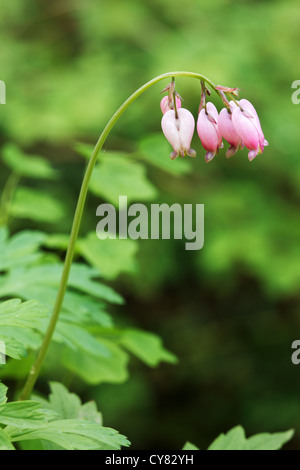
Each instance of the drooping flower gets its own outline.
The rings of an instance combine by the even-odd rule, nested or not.
[[[219,131],[224,139],[230,144],[230,148],[226,152],[226,157],[228,158],[234,155],[239,149],[243,147],[242,139],[235,129],[232,120],[232,115],[227,108],[223,108],[219,114],[218,125]],[[235,103],[231,101],[230,105],[232,111],[236,106]]]
[[[239,106],[235,107],[232,114],[232,122],[235,130],[240,137],[245,146],[249,149],[248,157],[251,162],[257,155],[262,153],[265,146],[269,144],[265,139],[263,134],[258,116],[256,111],[253,105],[247,100],[243,99],[238,102]]]
[[[177,118],[174,110],[170,110],[165,112],[162,118],[161,124],[164,135],[172,146],[174,150],[170,155],[171,159],[175,159],[180,155],[183,157],[187,155],[194,157],[196,156],[196,152],[190,148],[195,126],[195,121],[193,116],[188,110],[184,108],[177,109]]]
[[[256,110],[252,104],[252,103],[245,99],[243,99],[239,101],[240,106],[245,110],[249,112],[253,117],[255,121],[256,127],[259,134],[259,140],[261,151],[263,151],[265,146],[269,145],[267,140],[265,138],[262,130],[260,121],[257,113]]]
[[[213,103],[209,102],[206,104],[206,108],[201,109],[198,117],[197,124],[197,131],[202,144],[204,148],[207,152],[205,156],[206,161],[208,162],[214,158],[220,147],[222,147],[222,137],[219,130],[218,125],[218,112],[216,108]]]
[[[164,114],[168,111],[170,110],[174,110],[174,105],[173,96],[171,96],[171,97],[167,95],[162,98],[160,105],[162,113]],[[181,107],[181,100],[180,98],[176,96],[176,107],[178,111]]]

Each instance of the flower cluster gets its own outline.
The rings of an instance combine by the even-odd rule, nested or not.
[[[223,137],[230,145],[226,153],[227,158],[231,157],[240,149],[245,147],[249,150],[248,157],[251,162],[256,156],[264,151],[264,147],[268,145],[263,133],[258,115],[253,105],[246,99],[228,101],[225,94],[238,96],[238,89],[219,86],[216,87],[226,107],[224,107],[219,114],[214,104],[210,102],[206,102],[206,94],[210,94],[208,90],[203,86],[197,122],[197,133],[206,152],[205,158],[207,162],[211,161],[218,152],[220,148],[223,148]],[[163,132],[165,136],[174,149],[170,156],[173,160],[179,156],[183,157],[187,155],[194,157],[196,156],[195,150],[191,149],[191,142],[193,137],[195,126],[195,120],[191,112],[182,107],[181,98],[175,91],[174,81],[162,91],[168,91],[168,95],[161,100],[161,108],[163,115],[161,123]]]

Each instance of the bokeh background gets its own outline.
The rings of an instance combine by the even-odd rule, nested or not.
[[[7,149],[12,143],[25,153],[45,156],[61,174],[60,182],[27,181],[14,203],[10,229],[14,232],[27,228],[68,235],[85,162],[78,151],[79,143],[94,144],[105,124],[121,103],[138,87],[155,76],[172,70],[187,70],[204,74],[216,83],[241,88],[241,97],[249,99],[256,106],[269,147],[250,164],[245,150],[228,160],[223,149],[209,165],[204,162],[204,151],[197,137],[192,141],[199,157],[193,160],[169,162],[170,147],[161,134],[160,92],[167,82],[161,82],[138,99],[122,118],[106,142],[103,167],[99,167],[88,202],[82,233],[93,232],[96,226],[95,209],[103,201],[114,202],[118,196],[118,184],[114,182],[108,156],[110,151],[117,167],[121,151],[138,166],[136,180],[125,165],[132,192],[131,200],[139,202],[200,203],[205,204],[205,246],[200,252],[186,251],[182,241],[140,240],[130,252],[105,251],[107,282],[125,297],[127,303],[113,312],[119,320],[159,334],[167,348],[178,357],[178,365],[164,364],[152,370],[133,357],[129,369],[131,374],[113,383],[88,386],[75,377],[71,383],[84,399],[95,399],[104,415],[104,423],[128,436],[134,449],[180,449],[187,439],[204,448],[219,434],[238,424],[243,425],[248,434],[296,429],[296,436],[288,447],[300,448],[300,369],[291,362],[291,343],[300,337],[300,192],[299,127],[300,107],[292,103],[292,82],[300,78],[299,45],[300,6],[298,0],[217,0],[184,2],[180,0],[51,0],[24,0],[20,2],[1,2],[0,47],[1,77],[7,85],[7,104],[1,107],[0,128],[2,153],[1,186],[9,176]],[[179,78],[175,87],[196,117],[200,96],[200,86],[196,80]],[[46,220],[32,214],[28,189],[36,192],[45,206],[35,206],[36,212],[51,214]],[[212,94],[212,99],[220,110],[221,104]],[[122,173],[123,159],[115,173]]]

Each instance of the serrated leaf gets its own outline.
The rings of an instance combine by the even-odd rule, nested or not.
[[[0,451],[7,450],[15,450],[14,446],[12,445],[8,435],[6,434],[5,430],[4,430],[0,428]]]
[[[0,288],[0,296],[10,296],[15,295],[27,299],[35,299],[42,303],[48,298],[49,305],[52,306],[55,299],[55,294],[59,284],[63,268],[62,264],[53,264],[44,264],[28,267],[17,268],[12,270],[4,277],[3,282]],[[122,298],[109,287],[94,280],[95,277],[99,277],[98,270],[94,269],[82,264],[73,263],[69,279],[69,286],[77,289],[80,291],[113,303],[123,303]]]
[[[294,430],[290,430],[285,432],[277,433],[269,434],[271,433],[263,433],[250,437],[247,441],[247,450],[279,450],[286,443],[291,440],[294,434]]]
[[[246,445],[246,438],[244,429],[240,425],[228,431],[226,434],[222,434],[215,439],[208,449],[209,450],[242,450]]]
[[[125,348],[138,357],[149,366],[154,367],[158,365],[162,361],[168,362],[173,364],[177,362],[177,358],[171,353],[164,348],[162,342],[161,338],[156,335],[152,333],[140,330],[134,329],[126,329],[121,337],[120,342]]]
[[[12,299],[8,301],[0,303],[0,339],[5,346],[5,355],[6,355],[15,359],[20,359],[26,356],[26,346],[32,346],[33,334],[34,329],[41,331],[42,325],[41,320],[46,317],[47,313],[46,307],[41,307],[38,303],[33,301],[23,302],[19,299]],[[23,330],[21,334],[19,330]]]
[[[37,252],[38,248],[42,245],[47,236],[43,233],[36,231],[23,231],[9,238],[9,233],[7,227],[0,227],[0,269],[1,271],[13,268],[15,266],[20,266],[35,262],[41,258],[42,254]]]
[[[99,157],[99,161],[94,169],[90,185],[90,190],[96,195],[102,197],[107,201],[113,204],[117,207],[119,206],[119,196],[127,196],[128,202],[133,201],[147,201],[153,199],[157,196],[157,190],[146,177],[146,171],[144,166],[131,160],[130,158],[126,158],[123,154],[106,154],[102,153]]]
[[[14,433],[13,438],[13,442],[19,442],[25,440],[43,439],[48,440],[62,447],[67,450],[87,450],[106,449],[108,445],[113,449],[120,450],[121,446],[128,446],[130,443],[126,438],[113,429],[104,427],[96,423],[72,419],[67,419],[48,422],[46,426],[41,426],[35,430],[27,430],[18,434]]]
[[[23,344],[13,338],[3,335],[0,332],[0,341],[4,342],[5,348],[5,355],[14,359],[20,359],[24,357],[26,357],[27,353],[26,349]]]
[[[30,428],[35,427],[39,424],[46,422],[46,418],[45,414],[39,411],[40,404],[36,402],[27,400],[29,401],[12,402],[0,405],[0,423],[9,426],[17,426],[20,428]]]
[[[40,325],[40,319],[45,317],[47,313],[46,309],[35,301],[31,301],[23,302],[19,299],[13,299],[0,303],[0,327],[7,326],[12,327],[29,328],[33,328]]]
[[[7,401],[7,388],[4,384],[0,383],[0,405],[5,404]]]
[[[90,401],[82,405],[82,406],[79,413],[79,418],[85,420],[98,423],[98,424],[102,424],[102,414],[98,411],[96,403],[94,401]]]
[[[128,446],[130,443],[125,437],[113,429],[104,427],[99,423],[99,416],[98,412],[94,420],[68,418],[64,419],[60,419],[60,414],[74,414],[74,406],[76,414],[82,410],[80,403],[75,397],[59,385],[54,388],[52,400],[52,404],[59,408],[60,413],[51,408],[51,404],[46,403],[47,408],[41,408],[41,403],[37,401],[29,401],[13,402],[0,405],[0,423],[6,425],[5,432],[7,438],[4,445],[8,446],[8,442],[18,442],[40,440],[45,440],[67,450],[71,450],[75,449],[82,450],[113,449],[119,450],[123,446]],[[66,399],[71,400],[71,404],[66,402]],[[83,413],[87,413],[85,407]],[[89,408],[89,413],[91,416],[91,411]]]
[[[292,430],[286,432],[270,434],[268,433],[258,434],[247,439],[244,430],[241,426],[237,426],[225,434],[221,434],[210,446],[207,450],[278,450],[293,437],[294,431]]]
[[[105,304],[98,299],[94,298],[90,296],[84,295],[74,292],[69,291],[66,294],[63,306],[64,310],[72,314],[72,318],[80,320],[80,322],[84,324],[88,324],[92,323],[97,325],[101,325],[108,328],[113,326],[113,321],[111,317],[105,310]]]
[[[57,382],[51,382],[50,385],[51,392],[48,401],[47,400],[36,398],[40,400],[43,407],[46,407],[54,411],[59,414],[60,418],[67,419],[78,419],[86,421],[94,422],[101,425],[102,423],[102,416],[97,409],[95,402],[89,402],[82,404],[81,400],[75,393],[70,393],[66,387],[62,384]]]
[[[199,448],[197,447],[192,443],[188,441],[187,441],[183,447],[182,450],[199,450]]]

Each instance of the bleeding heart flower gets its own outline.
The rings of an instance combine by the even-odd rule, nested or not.
[[[254,118],[256,127],[259,134],[259,143],[261,150],[262,153],[263,151],[265,146],[269,145],[267,140],[265,138],[263,133],[258,115],[255,108],[254,107],[248,100],[244,99],[243,99],[239,101],[240,106],[245,110],[249,112],[253,117]]]
[[[174,110],[170,110],[165,112],[162,118],[161,124],[164,135],[172,146],[174,150],[170,155],[171,159],[175,159],[180,155],[183,157],[187,155],[194,157],[196,156],[196,151],[190,148],[195,126],[195,121],[193,116],[188,110],[184,108],[180,108],[177,112],[178,117],[176,117]]]
[[[222,141],[222,137],[218,128],[218,112],[216,108],[213,103],[209,102],[206,104],[206,108],[201,109],[198,117],[197,126],[197,131],[202,144],[204,148],[207,152],[205,156],[206,161],[208,162],[213,159],[217,152],[218,152],[219,148],[223,146]]]
[[[239,149],[243,147],[242,139],[235,129],[232,120],[232,113],[229,113],[228,108],[223,108],[219,115],[218,121],[218,125],[219,131],[224,139],[230,144],[230,148],[226,151],[226,157],[228,158],[234,155]],[[234,102],[230,102],[231,108],[233,110],[236,106]]]
[[[256,111],[253,105],[247,100],[243,99],[238,102],[239,106],[236,106],[232,114],[232,122],[235,129],[237,133],[241,138],[243,143],[249,150],[248,157],[251,162],[257,155],[262,153],[265,146],[269,144],[265,139],[263,134],[258,116]]]

